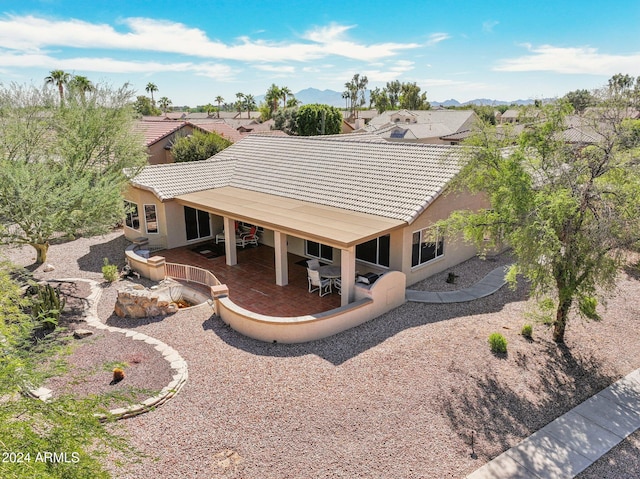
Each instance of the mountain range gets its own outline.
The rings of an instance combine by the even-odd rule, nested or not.
[[[315,103],[326,104],[342,108],[346,107],[345,101],[342,97],[342,92],[327,89],[321,90],[314,88],[307,88],[294,94],[294,96],[304,104],[311,104]],[[515,104],[516,105],[526,105],[533,104],[534,100],[530,99],[526,100],[521,99],[510,101],[482,98],[478,98],[462,103],[454,99],[450,99],[443,101],[438,101],[428,100],[432,106],[441,106],[445,107],[456,106],[464,106],[473,104],[478,105],[489,105],[494,106]],[[264,95],[256,97],[257,104],[264,100]]]

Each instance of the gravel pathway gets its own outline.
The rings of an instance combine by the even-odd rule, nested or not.
[[[189,380],[181,392],[158,410],[120,422],[134,446],[149,456],[120,468],[110,464],[116,478],[219,477],[254,479],[387,477],[402,478],[461,478],[582,401],[640,365],[640,345],[638,334],[640,283],[633,275],[621,274],[618,292],[610,298],[601,322],[586,323],[573,317],[567,331],[567,348],[559,348],[550,339],[550,331],[541,324],[534,325],[534,341],[526,341],[519,333],[529,307],[524,286],[501,289],[497,294],[469,303],[438,305],[409,303],[364,325],[324,340],[300,345],[269,344],[246,339],[200,309],[127,326],[164,341],[178,351],[189,364]],[[35,272],[38,277],[101,277],[102,256],[122,265],[125,242],[118,231],[108,236],[52,246],[48,260],[58,268],[52,273]],[[581,475],[581,479],[626,477],[637,466],[640,447],[637,432]],[[475,276],[483,276],[508,257],[489,262],[474,259],[453,269],[459,276],[458,289]],[[497,357],[490,353],[486,339],[494,330],[503,333],[510,343],[507,357]],[[115,287],[106,289],[98,311],[102,319],[111,325]],[[18,264],[30,265],[34,252],[23,248],[7,252]],[[422,283],[424,288],[447,288],[446,272]],[[478,459],[471,459],[471,436]]]

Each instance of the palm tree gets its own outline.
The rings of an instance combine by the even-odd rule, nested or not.
[[[272,84],[267,91],[265,95],[265,101],[269,106],[271,116],[278,108],[280,99],[282,95],[281,89],[276,85]]]
[[[170,99],[168,97],[164,96],[159,99],[159,105],[163,112],[164,114],[168,110],[172,103]]]
[[[247,118],[250,118],[250,112],[256,108],[258,108],[257,107],[254,96],[250,94],[246,94],[244,98],[244,105],[247,111]]]
[[[145,89],[149,94],[150,92],[152,104],[155,106],[155,102],[154,100],[153,93],[158,91],[158,87],[154,84],[155,83],[149,82],[146,87]]]
[[[45,77],[45,85],[54,85],[58,87],[60,98],[60,102],[62,106],[64,103],[64,86],[68,84],[70,80],[71,76],[70,74],[65,72],[62,70],[52,70],[49,76]]]
[[[218,105],[217,117],[220,118],[220,104],[224,102],[224,98],[222,96],[218,95],[214,100]]]
[[[237,92],[236,95],[237,100],[235,104],[236,108],[239,114],[242,110],[244,105],[245,94],[241,92]]]
[[[288,105],[287,100],[287,96],[293,97],[294,96],[292,92],[288,87],[285,86],[280,88],[280,92],[283,99],[283,106],[285,109]]]
[[[86,97],[87,92],[95,91],[95,87],[91,81],[85,76],[78,75],[74,75],[68,83],[71,90],[77,91],[80,95],[83,103],[84,104]]]
[[[215,108],[211,103],[207,103],[207,104],[203,106],[203,108],[207,114],[208,117],[210,117],[212,112],[216,109]]]

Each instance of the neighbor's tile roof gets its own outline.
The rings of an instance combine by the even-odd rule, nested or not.
[[[258,135],[247,137],[208,160],[196,162],[147,166],[132,182],[136,186],[153,191],[162,201],[188,193],[227,186],[400,220],[410,223],[439,195],[461,167],[462,149],[456,146],[374,142],[341,141],[337,139],[262,136]]]
[[[473,110],[392,110],[386,111],[374,118],[368,123],[371,127],[382,128],[391,124],[396,124],[405,128],[411,128],[418,138],[431,137],[437,137],[457,132],[458,130],[469,128],[472,123],[477,116]],[[402,121],[396,123],[391,118],[397,117]],[[409,117],[411,122],[409,123],[401,120]]]
[[[146,146],[150,146],[164,138],[178,131],[190,123],[184,121],[168,120],[161,121],[155,120],[147,120],[143,119],[135,122],[133,128],[134,132],[142,136]]]
[[[194,119],[189,121],[205,130],[216,133],[232,142],[236,142],[243,138],[246,134],[241,133],[234,128],[228,125],[224,120],[210,119],[206,119],[202,120],[198,119]]]

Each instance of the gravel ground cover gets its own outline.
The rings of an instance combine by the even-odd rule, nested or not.
[[[110,457],[109,464],[117,478],[196,477],[269,478],[461,478],[606,386],[640,366],[640,346],[638,331],[640,285],[635,271],[621,274],[618,291],[609,298],[603,321],[589,324],[573,317],[568,329],[566,347],[559,347],[550,340],[550,330],[535,323],[533,342],[519,334],[529,308],[525,287],[504,288],[492,296],[468,303],[441,305],[408,303],[373,321],[330,338],[301,345],[267,344],[242,337],[202,309],[181,311],[172,316],[128,323],[127,327],[160,339],[176,349],[189,364],[189,379],[181,393],[155,411],[120,422],[135,447],[148,456],[119,468]],[[36,276],[101,278],[102,256],[122,266],[125,242],[118,231],[110,235],[52,246],[49,259],[57,270],[47,274],[36,268]],[[582,474],[580,479],[636,477],[640,444],[637,432]],[[465,282],[511,260],[503,255],[489,263],[474,259],[453,269],[459,276],[456,287],[466,287]],[[116,288],[105,288],[98,314],[109,325],[124,326],[112,313]],[[488,348],[487,337],[497,330],[509,341],[506,356],[494,356]],[[28,266],[36,255],[30,249],[15,249],[7,252],[16,263]],[[445,271],[415,288],[447,288]]]

